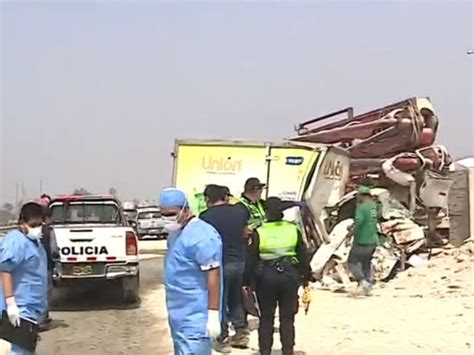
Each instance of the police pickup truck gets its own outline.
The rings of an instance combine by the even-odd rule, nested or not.
[[[58,285],[81,286],[89,286],[92,282],[113,283],[120,289],[122,300],[127,303],[134,303],[138,301],[139,295],[139,258],[137,238],[133,228],[129,226],[121,208],[120,202],[112,197],[104,196],[78,196],[74,195],[59,197],[50,202],[52,226],[55,232],[57,243],[60,250],[60,261],[58,267]]]

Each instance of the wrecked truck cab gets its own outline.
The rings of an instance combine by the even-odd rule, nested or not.
[[[331,217],[331,210],[341,199],[344,195],[346,186],[349,176],[350,159],[348,153],[343,149],[333,146],[324,146],[320,148],[321,153],[309,171],[302,192],[302,198],[307,207],[303,210],[302,218],[307,242],[309,249],[313,252],[317,250],[321,245],[330,243],[330,239],[327,224]]]

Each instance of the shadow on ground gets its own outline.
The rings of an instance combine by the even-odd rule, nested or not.
[[[51,310],[56,311],[91,311],[114,310],[126,310],[139,308],[141,302],[134,304],[126,304],[121,301],[121,292],[118,281],[104,284],[102,283],[92,284],[86,288],[70,288],[66,286],[55,287],[53,293],[53,300],[51,304]],[[160,257],[140,261],[140,294],[143,296],[149,291],[154,289],[162,284],[162,278],[163,262]]]
[[[40,328],[40,333],[45,333],[43,332],[49,331],[60,328],[68,328],[69,326],[64,320],[54,319],[52,319],[48,326],[43,328]]]
[[[293,352],[293,355],[306,355],[307,353],[303,351],[297,351],[297,350]],[[281,355],[283,354],[281,350],[274,350],[276,351],[272,351],[271,355]],[[255,350],[254,350],[249,353],[252,355],[259,355],[260,353],[259,351]]]
[[[122,301],[119,293],[113,286],[107,289],[95,287],[80,290],[68,289],[55,289],[53,299],[51,306],[51,311],[90,311],[113,310],[125,310],[140,308],[140,301],[134,304],[127,304]]]

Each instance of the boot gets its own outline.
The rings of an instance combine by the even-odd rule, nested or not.
[[[247,349],[248,347],[249,341],[249,337],[246,331],[242,330],[241,332],[239,329],[235,335],[231,337],[230,342],[232,347],[240,349]]]

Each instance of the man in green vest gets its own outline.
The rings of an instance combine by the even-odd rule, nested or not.
[[[240,204],[245,207],[248,212],[248,223],[249,229],[253,230],[260,226],[265,219],[265,202],[262,198],[263,191],[266,186],[266,184],[260,182],[258,178],[253,177],[248,179],[245,183],[244,187],[244,191],[240,200]]]
[[[302,284],[307,286],[311,273],[306,254],[306,249],[301,232],[297,225],[283,220],[284,203],[278,197],[270,197],[266,202],[266,221],[256,228],[252,236],[252,242],[248,249],[246,268],[244,276],[244,285],[255,287],[261,312],[259,330],[259,347],[261,355],[270,355],[273,343],[275,309],[279,307],[280,334],[282,345],[282,355],[292,355],[295,342],[295,332],[294,321],[298,306],[298,289]]]

